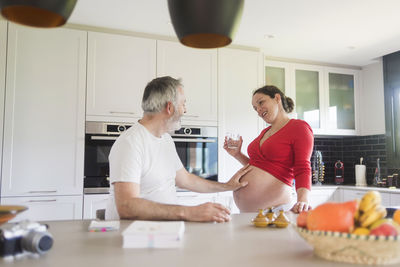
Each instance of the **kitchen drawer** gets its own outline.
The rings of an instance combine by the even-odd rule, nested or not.
[[[106,209],[106,207],[110,194],[85,194],[84,197],[83,218],[84,219],[95,219],[96,217],[96,211],[100,209]]]
[[[12,220],[9,222],[15,222],[23,220],[40,221],[73,220],[82,220],[82,196],[56,196],[54,197],[7,197],[1,198],[1,205],[20,205],[28,207],[28,210],[25,211],[18,215]]]
[[[393,207],[400,208],[400,193],[390,193],[391,202],[390,206]]]

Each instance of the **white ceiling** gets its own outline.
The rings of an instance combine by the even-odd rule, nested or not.
[[[373,63],[375,59],[387,54],[400,50],[400,0],[245,0],[244,10],[240,26],[233,44],[249,46],[261,48],[266,56],[299,60],[303,60],[346,65],[361,66]],[[168,36],[176,36],[170,21],[168,10],[167,0],[79,0],[69,20],[70,23]],[[273,35],[275,38],[265,38],[266,35]]]

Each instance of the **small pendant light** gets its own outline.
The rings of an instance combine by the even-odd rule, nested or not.
[[[216,48],[225,46],[230,44],[238,28],[243,10],[244,0],[168,0],[168,6],[172,24],[179,39],[182,44],[190,47],[199,48]]]
[[[77,0],[0,0],[0,5],[1,15],[6,19],[10,21],[29,26],[48,28],[61,26],[65,24],[72,12],[76,4]]]

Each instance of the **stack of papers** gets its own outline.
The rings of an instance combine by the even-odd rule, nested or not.
[[[160,222],[150,221],[135,221],[129,225],[127,229],[122,233],[123,239],[123,248],[175,248],[181,246],[184,232],[185,226],[183,221]]]
[[[89,231],[92,232],[101,232],[114,231],[119,230],[120,224],[120,222],[118,221],[91,221],[90,225],[89,226]]]

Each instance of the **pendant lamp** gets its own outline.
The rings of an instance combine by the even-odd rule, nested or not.
[[[61,26],[65,24],[72,12],[76,4],[77,0],[0,0],[0,5],[1,15],[6,19],[10,21],[29,26],[48,28]]]
[[[225,46],[231,43],[234,36],[238,28],[242,14],[244,4],[244,0],[168,0],[168,6],[172,24],[179,39],[182,44],[190,47],[199,48],[216,48]]]

